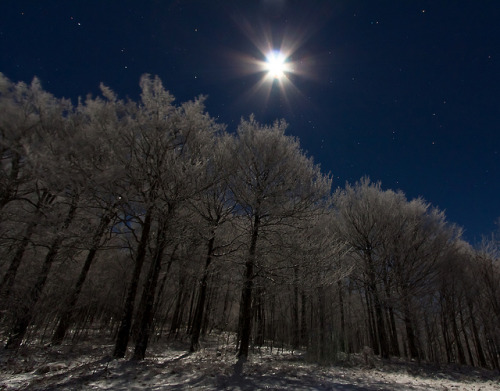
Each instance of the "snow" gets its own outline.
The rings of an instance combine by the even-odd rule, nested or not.
[[[114,346],[87,343],[74,346],[68,345],[57,347],[24,346],[14,353],[3,350],[0,354],[0,390],[208,390],[355,390],[460,390],[477,391],[500,390],[500,373],[466,367],[420,365],[395,359],[387,362],[376,360],[374,368],[365,367],[360,354],[343,358],[337,365],[323,366],[309,362],[304,353],[278,350],[263,349],[254,353],[243,366],[239,366],[233,346],[214,345],[192,354],[187,352],[187,344],[178,342],[160,343],[154,345],[149,352],[149,358],[138,363],[125,359],[113,360],[110,355]]]

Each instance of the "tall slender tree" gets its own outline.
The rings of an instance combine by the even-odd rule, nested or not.
[[[264,126],[258,123],[252,115],[248,121],[242,120],[231,152],[235,158],[235,171],[229,187],[237,204],[238,213],[246,219],[248,238],[248,249],[245,257],[239,316],[239,334],[240,340],[238,356],[244,359],[248,357],[253,313],[252,302],[256,273],[255,269],[259,262],[259,238],[264,237],[268,229],[288,224],[293,225],[294,221],[312,214],[315,206],[327,197],[330,190],[330,179],[322,174],[319,169],[302,151],[297,140],[285,134],[286,122],[276,122],[271,126]]]

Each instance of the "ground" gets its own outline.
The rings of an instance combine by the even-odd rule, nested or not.
[[[304,353],[266,348],[255,352],[241,368],[238,364],[233,345],[220,340],[192,354],[187,353],[187,344],[181,342],[157,343],[149,350],[149,358],[140,362],[132,362],[126,359],[114,360],[110,356],[113,346],[88,341],[78,343],[73,347],[69,344],[58,347],[34,345],[22,346],[17,353],[0,351],[0,390],[218,390],[367,390],[500,390],[500,373],[466,367],[417,364],[394,359],[386,361],[375,360],[374,367],[367,367],[361,356],[355,355],[344,357],[335,365],[319,365],[309,362]]]

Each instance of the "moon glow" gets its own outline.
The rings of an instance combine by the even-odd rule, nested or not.
[[[272,51],[266,55],[265,69],[269,78],[280,80],[284,77],[286,77],[286,72],[289,72],[290,70],[289,66],[286,61],[286,57],[282,53],[278,51]]]

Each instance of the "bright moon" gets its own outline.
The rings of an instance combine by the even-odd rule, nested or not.
[[[267,71],[269,77],[280,80],[284,77],[286,72],[290,71],[289,66],[287,65],[285,56],[281,52],[273,51],[266,56],[266,61],[265,68]]]

